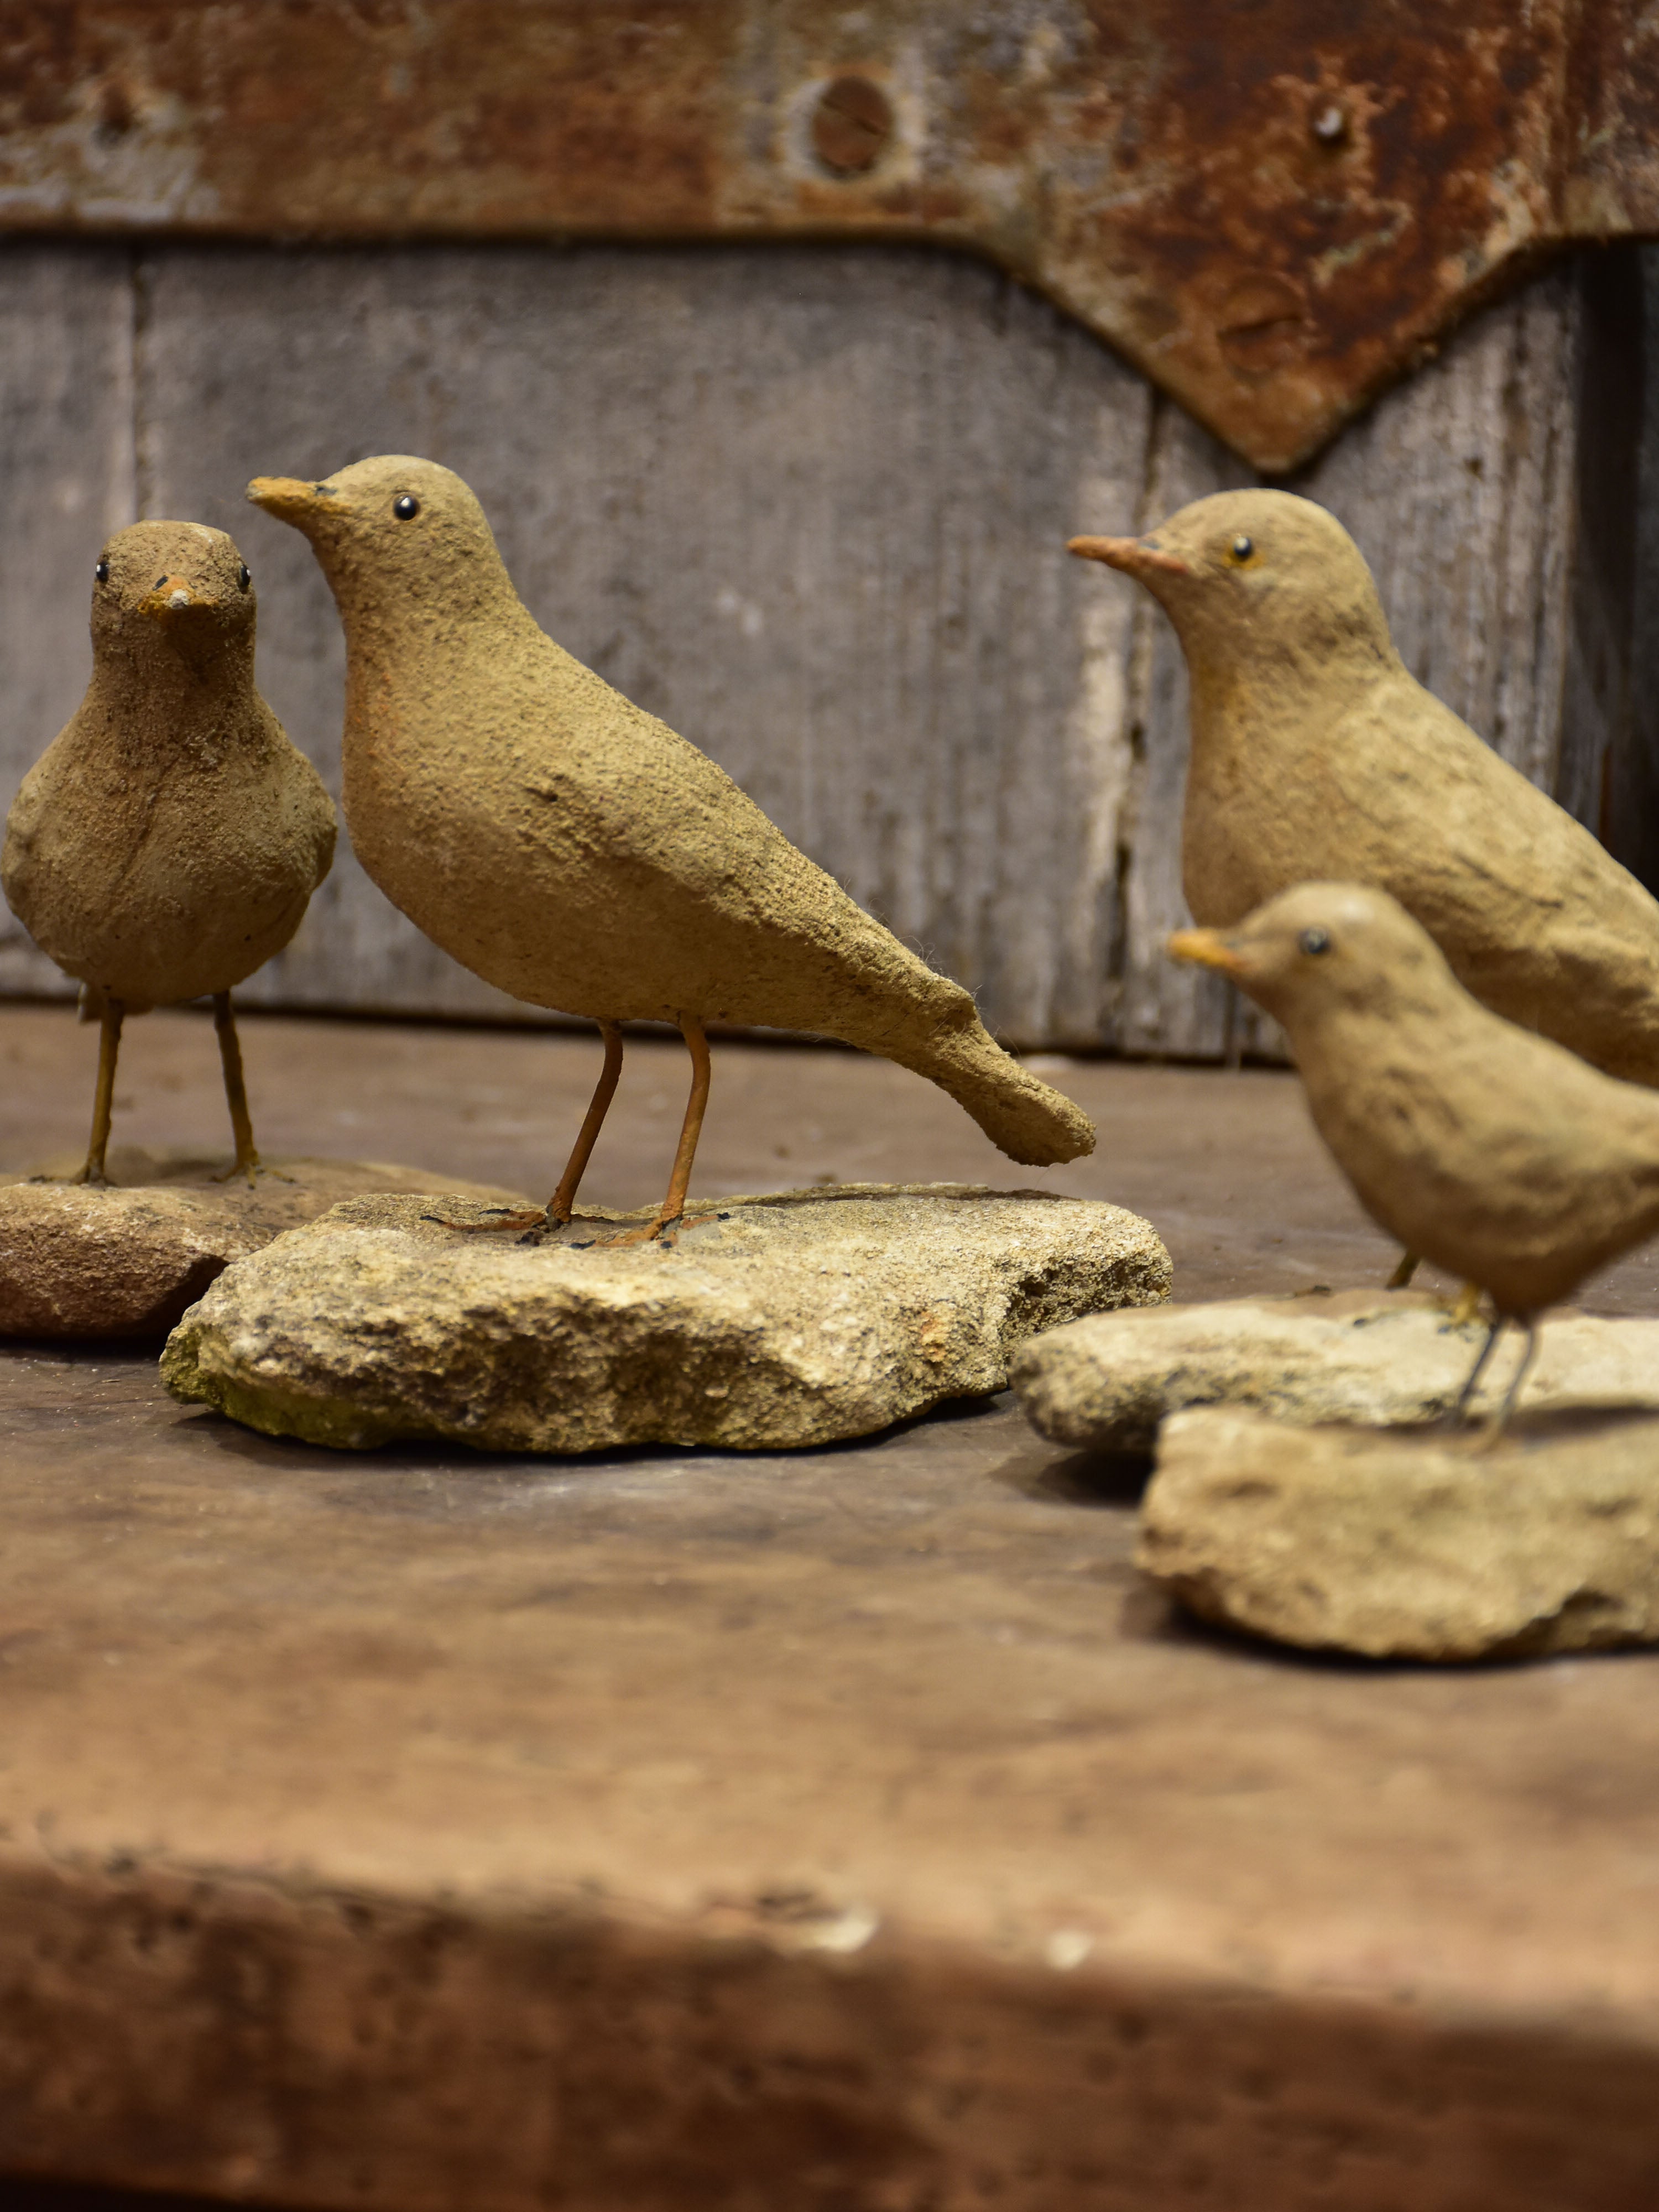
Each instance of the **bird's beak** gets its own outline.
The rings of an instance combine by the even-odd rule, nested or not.
[[[1235,979],[1244,974],[1247,964],[1235,945],[1218,931],[1196,928],[1173,933],[1167,941],[1166,948],[1170,955],[1177,960],[1209,968]]]
[[[246,499],[279,519],[303,526],[304,520],[319,508],[328,495],[324,485],[291,478],[263,477],[253,479],[246,489]]]
[[[163,624],[170,623],[174,618],[191,611],[216,610],[219,605],[217,599],[187,583],[183,578],[170,574],[160,580],[139,604],[138,611]]]
[[[1144,578],[1156,573],[1185,577],[1192,574],[1186,562],[1162,549],[1152,538],[1081,536],[1070,538],[1067,550],[1076,556],[1098,561],[1131,574]]]

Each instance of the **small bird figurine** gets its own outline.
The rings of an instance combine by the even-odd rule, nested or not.
[[[597,1021],[605,1042],[604,1069],[565,1170],[541,1220],[566,1223],[621,1070],[623,1022],[665,1019],[679,1026],[693,1060],[690,1094],[668,1190],[647,1237],[681,1217],[709,1084],[705,1024],[711,1019],[825,1034],[884,1056],[938,1083],[1016,1160],[1037,1164],[1069,1159],[1092,1149],[1093,1128],[1079,1108],[1024,1071],[983,1030],[969,994],[914,957],[799,851],[706,755],[622,696],[544,634],[516,594],[478,501],[460,477],[429,460],[392,455],[362,461],[319,483],[262,477],[247,496],[307,536],[334,592],[348,652],[343,805],[356,854],[391,901],[462,965],[521,1000]]]
[[[1138,577],[1175,623],[1190,672],[1192,748],[1183,823],[1183,882],[1188,908],[1198,924],[1225,928],[1290,884],[1316,878],[1372,884],[1391,894],[1431,932],[1463,986],[1500,1015],[1555,1039],[1611,1074],[1659,1087],[1659,904],[1581,824],[1506,763],[1408,672],[1395,649],[1371,574],[1352,538],[1326,509],[1285,492],[1255,489],[1216,495],[1188,506],[1143,538],[1075,538],[1070,550]]]
[[[1528,1350],[1492,1432],[1506,1420],[1534,1349],[1537,1314],[1568,1296],[1587,1276],[1659,1231],[1659,1102],[1648,1089],[1606,1076],[1564,1048],[1493,1014],[1463,988],[1429,933],[1385,892],[1354,884],[1307,882],[1279,894],[1230,930],[1183,930],[1168,940],[1172,955],[1222,972],[1285,1026],[1317,1129],[1372,1218],[1407,1247],[1486,1291],[1496,1316],[1459,1407],[1467,1403],[1506,1321],[1525,1329]]]
[[[226,532],[192,523],[156,520],[136,524],[111,538],[96,562],[92,606],[93,676],[79,709],[24,780],[7,820],[0,877],[10,907],[42,950],[84,987],[83,1002],[100,1016],[100,1051],[90,1147],[77,1182],[103,1184],[123,1019],[156,1006],[212,996],[239,1171],[254,1182],[258,1168],[230,997],[233,988],[289,942],[331,861],[336,831],[333,805],[317,773],[293,744],[254,685],[256,599],[248,569]]]

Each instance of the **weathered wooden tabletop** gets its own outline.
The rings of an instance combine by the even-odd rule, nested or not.
[[[269,1441],[167,1401],[143,1354],[14,1348],[0,1358],[0,2165],[23,2172],[300,2205],[615,2211],[1224,2207],[1275,2212],[1652,2212],[1659,2177],[1659,1660],[1632,1656],[1449,1672],[1320,1663],[1221,1639],[1175,1619],[1130,1567],[1136,1475],[1045,1446],[1004,1400],[942,1414],[865,1445],[784,1457],[636,1453],[567,1463],[406,1450],[354,1458]],[[1049,1180],[1149,1212],[1176,1254],[1178,1296],[1376,1280],[1390,1257],[1322,1160],[1288,1076],[1070,1064],[1050,1073],[1100,1120],[1099,1152]],[[592,1044],[544,1035],[258,1019],[246,1025],[250,1079],[268,1149],[350,1152],[541,1188],[594,1070]],[[701,1187],[885,1176],[1018,1181],[950,1103],[893,1068],[830,1050],[720,1048]],[[80,1129],[94,1039],[55,1008],[0,1010],[0,1158],[20,1163]],[[134,1024],[117,1136],[149,1143],[219,1137],[210,1029],[194,1015]],[[684,1056],[654,1042],[633,1050],[592,1195],[635,1203],[653,1194],[678,1124]],[[1659,1272],[1639,1256],[1585,1303],[1659,1312]]]

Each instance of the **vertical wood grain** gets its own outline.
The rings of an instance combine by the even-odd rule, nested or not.
[[[1600,272],[1568,263],[1472,321],[1418,375],[1390,393],[1286,487],[1322,502],[1352,532],[1371,566],[1405,664],[1512,763],[1600,830],[1602,759],[1613,738],[1608,703],[1628,684],[1629,608],[1612,606],[1598,556],[1613,533],[1632,529],[1636,489],[1633,450],[1593,514],[1584,500],[1629,338],[1628,320],[1596,293]],[[1141,647],[1146,793],[1129,862],[1130,957],[1115,1042],[1120,1049],[1210,1057],[1231,1048],[1283,1056],[1277,1026],[1235,1002],[1215,978],[1161,963],[1157,947],[1187,916],[1179,877],[1179,799],[1186,766],[1186,677],[1167,622],[1148,609],[1149,638]],[[1261,480],[1176,408],[1160,402],[1151,452],[1149,524],[1190,498]],[[1569,689],[1569,674],[1594,652],[1602,662],[1598,683]]]
[[[241,501],[252,473],[320,474],[374,451],[421,452],[457,467],[478,489],[525,599],[561,642],[720,760],[784,829],[911,943],[976,991],[988,1021],[1012,1042],[1205,1057],[1277,1045],[1212,979],[1170,967],[1161,943],[1182,921],[1178,827],[1186,754],[1184,672],[1164,619],[1128,582],[1064,554],[1069,533],[1138,526],[1249,472],[1085,333],[981,264],[929,252],[833,248],[297,250],[156,246],[137,255],[63,246],[0,248],[0,455],[19,529],[0,551],[0,625],[9,679],[0,704],[3,796],[72,708],[85,678],[86,574],[102,535],[137,510],[215,521],[237,537],[260,588],[260,684],[337,791],[343,647],[331,599],[305,543]],[[1589,818],[1639,805],[1655,732],[1629,669],[1636,472],[1616,465],[1619,315],[1578,266],[1564,266],[1481,316],[1293,483],[1339,514],[1371,559],[1407,664],[1518,765]],[[453,964],[391,909],[343,848],[295,944],[246,988],[265,1002],[520,1017],[526,1012]],[[56,971],[15,940],[0,945],[0,989],[58,988]]]
[[[79,250],[29,243],[0,249],[0,492],[3,493],[4,527],[0,532],[0,813],[9,807],[21,776],[72,714],[91,672],[88,629],[94,562],[105,536],[135,518],[131,258],[125,249]],[[0,903],[0,993],[60,992],[70,988]]]
[[[157,504],[233,528],[261,583],[261,682],[294,734],[336,778],[341,652],[334,616],[303,544],[240,502],[252,472],[322,473],[371,451],[416,451],[455,466],[480,493],[518,587],[543,624],[575,654],[720,759],[778,822],[908,941],[978,991],[992,1020],[1024,1038],[1103,1036],[1122,702],[1118,669],[1131,612],[1089,604],[1091,581],[1064,553],[1080,473],[1112,507],[1139,497],[1151,400],[1145,385],[1053,310],[978,266],[929,254],[451,252],[290,255],[168,252],[152,264],[140,397]],[[349,866],[341,866],[297,942],[255,987],[275,999],[360,998],[481,1010],[501,1003],[403,926]],[[220,367],[209,384],[194,366],[210,326]]]

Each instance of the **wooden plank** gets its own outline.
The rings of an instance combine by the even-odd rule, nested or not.
[[[1631,584],[1635,609],[1628,676],[1629,703],[1608,781],[1607,817],[1614,850],[1650,884],[1659,881],[1659,251],[1644,251],[1639,257],[1642,283],[1641,321],[1646,337],[1640,402],[1642,425],[1638,461]]]
[[[3,485],[6,526],[0,539],[0,811],[9,808],[21,775],[67,720],[84,690],[91,665],[88,629],[94,560],[105,535],[134,519],[131,255],[125,248],[65,249],[60,246],[11,243],[0,251],[0,485]],[[59,993],[65,981],[0,904],[0,993]]]
[[[1082,509],[1121,511],[1139,499],[1151,398],[1145,384],[1049,307],[977,265],[927,253],[501,251],[273,254],[168,251],[152,260],[140,386],[155,506],[232,527],[260,580],[262,683],[293,733],[337,779],[340,653],[335,615],[304,543],[245,507],[240,488],[253,472],[321,473],[374,450],[422,452],[458,468],[479,491],[527,603],[562,643],[719,758],[783,827],[913,944],[979,991],[992,1020],[1024,1039],[1099,1040],[1122,741],[1121,678],[1133,608],[1065,555]],[[270,999],[491,1012],[502,1003],[425,945],[343,864],[300,939],[256,988]]]
[[[1035,1437],[1006,1400],[826,1451],[595,1454],[562,1465],[437,1445],[348,1455],[262,1437],[171,1402],[149,1358],[0,1347],[0,1597],[5,1732],[0,1766],[0,2162],[16,2169],[326,2212],[1653,2212],[1659,2081],[1659,1653],[1469,1668],[1368,1667],[1277,1655],[1186,1626],[1133,1570],[1138,1483]],[[1110,1141],[1044,1181],[1155,1211],[1188,1297],[1378,1280],[1389,1259],[1279,1075],[1094,1064],[1066,1076]],[[246,1024],[255,1110],[273,1152],[314,1142],[320,1103],[367,1109],[390,1155],[544,1190],[598,1063],[592,1041],[532,1036],[274,1019]],[[811,1175],[977,1177],[1001,1165],[968,1117],[931,1085],[861,1055],[722,1048],[697,1183],[707,1193]],[[37,1158],[89,1086],[92,1039],[54,1008],[0,1009],[0,1062],[32,1078],[0,1090],[0,1157]],[[130,1139],[225,1141],[210,1025],[170,1012],[134,1026]],[[684,1098],[684,1050],[650,1040],[632,1050],[593,1177],[620,1200],[659,1188]],[[1597,1284],[1603,1310],[1659,1312],[1659,1267],[1649,1251]],[[118,2212],[114,2207],[7,2201],[0,2212]]]
[[[1326,504],[1353,533],[1374,569],[1399,650],[1412,672],[1524,773],[1599,828],[1605,765],[1618,715],[1602,696],[1626,690],[1631,614],[1602,581],[1581,512],[1596,402],[1612,382],[1626,310],[1598,273],[1567,265],[1471,323],[1431,366],[1392,393],[1288,487]],[[1179,881],[1179,799],[1186,767],[1186,679],[1169,625],[1149,609],[1139,686],[1146,735],[1146,802],[1137,818],[1127,890],[1130,956],[1115,1042],[1120,1049],[1208,1057],[1232,1049],[1282,1054],[1277,1026],[1230,1004],[1225,986],[1161,959],[1162,938],[1187,918]],[[1172,405],[1161,402],[1152,442],[1146,519],[1153,521],[1185,500],[1260,479]],[[1603,500],[1601,544],[1632,526],[1636,473],[1625,455],[1622,498]],[[1582,679],[1568,708],[1569,671],[1594,659],[1600,665],[1595,685]],[[1633,746],[1636,734],[1619,724],[1620,742]]]
[[[0,702],[0,757],[9,789],[74,703],[84,667],[85,569],[102,528],[133,511],[193,515],[233,529],[259,580],[262,683],[290,729],[337,787],[342,649],[331,603],[305,544],[242,504],[253,472],[320,473],[374,450],[430,453],[477,485],[526,599],[562,642],[722,760],[784,828],[911,942],[977,991],[988,1020],[1017,1042],[1200,1056],[1274,1046],[1209,980],[1170,968],[1161,941],[1182,921],[1177,836],[1185,756],[1184,680],[1166,623],[1127,584],[1066,557],[1066,534],[1144,522],[1249,471],[1080,329],[980,264],[921,251],[809,248],[556,252],[524,247],[292,251],[166,246],[144,254],[126,307],[120,258],[98,251],[10,246],[0,253],[0,458],[22,526],[0,552],[9,656],[27,678]],[[1626,835],[1647,786],[1627,668],[1634,471],[1614,462],[1619,317],[1579,270],[1562,269],[1483,315],[1296,482],[1341,514],[1371,557],[1409,665],[1529,774]],[[523,1012],[455,967],[390,909],[344,851],[294,946],[247,988],[264,1002],[516,1017]],[[50,988],[56,971],[9,948],[0,988]],[[92,299],[114,364],[77,377]],[[52,504],[73,470],[97,477],[82,514]]]

